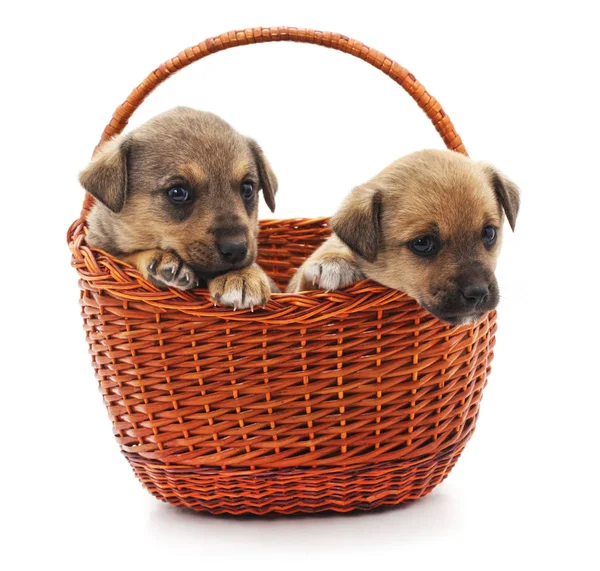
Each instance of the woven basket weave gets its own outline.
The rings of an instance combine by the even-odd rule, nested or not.
[[[88,195],[80,218],[69,228],[68,239],[80,281],[82,314],[94,370],[121,449],[145,487],[157,497],[176,505],[219,513],[285,513],[364,509],[416,499],[430,492],[452,469],[475,428],[481,395],[490,369],[496,324],[494,311],[472,326],[450,327],[432,316],[406,295],[365,280],[342,291],[274,295],[266,307],[252,312],[215,307],[206,289],[189,292],[157,289],[130,266],[85,244],[86,216],[94,200]],[[467,154],[443,108],[407,70],[377,51],[343,35],[292,28],[258,28],[224,34],[187,49],[152,72],[116,111],[103,134],[101,142],[121,132],[134,111],[154,88],[178,70],[210,54],[239,45],[283,40],[316,44],[350,53],[381,70],[404,88],[428,116],[450,149]],[[268,220],[261,223],[259,264],[283,287],[300,264],[329,234],[326,219]]]

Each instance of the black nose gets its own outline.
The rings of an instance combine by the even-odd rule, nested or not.
[[[470,285],[462,289],[461,292],[466,304],[470,306],[476,307],[482,303],[489,295],[489,286],[480,284],[476,284],[474,285]]]
[[[234,241],[221,241],[216,243],[222,259],[226,262],[234,264],[243,261],[247,254],[247,247],[246,242]]]

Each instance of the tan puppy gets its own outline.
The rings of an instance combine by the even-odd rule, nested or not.
[[[258,192],[262,189],[263,196],[270,209],[274,211],[277,180],[256,141],[241,135],[215,115],[180,107],[157,116],[127,135],[119,136],[104,144],[80,177],[81,185],[98,200],[89,214],[87,242],[135,266],[145,278],[162,287],[185,289],[208,286],[213,299],[225,305],[242,308],[265,304],[276,287],[256,264]]]
[[[504,213],[513,231],[519,207],[519,193],[517,187],[491,166],[476,162],[458,153],[441,150],[424,150],[406,156],[393,163],[368,182],[353,189],[331,220],[333,235],[302,265],[289,284],[288,291],[295,292],[310,289],[340,289],[366,277],[394,289],[404,291],[437,317],[452,324],[470,323],[497,306],[499,298],[498,286],[494,273],[500,249]]]

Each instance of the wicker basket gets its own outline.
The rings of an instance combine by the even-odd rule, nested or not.
[[[494,311],[473,326],[450,327],[429,314],[407,295],[364,280],[343,291],[276,294],[264,309],[240,312],[214,306],[207,291],[158,290],[130,266],[86,245],[86,215],[94,199],[87,195],[81,217],[69,228],[68,239],[80,281],[82,314],[93,366],[121,450],[146,488],[157,497],[175,505],[219,513],[285,513],[364,509],[416,499],[430,492],[452,469],[475,428],[481,395],[490,369],[496,324]],[[154,88],[178,70],[210,54],[239,45],[275,41],[306,42],[336,49],[365,60],[399,83],[424,110],[449,148],[466,154],[462,142],[440,105],[407,70],[377,51],[343,35],[292,28],[258,28],[224,34],[187,49],[152,72],[119,107],[102,135],[103,141],[121,132],[134,111]],[[268,220],[261,223],[259,263],[282,287],[302,261],[329,235],[326,219]]]

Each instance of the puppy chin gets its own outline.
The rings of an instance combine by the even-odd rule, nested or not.
[[[439,311],[434,308],[431,308],[424,306],[430,313],[439,319],[453,326],[458,326],[474,324],[482,318],[489,310],[475,312],[462,314],[450,314]]]
[[[469,325],[475,323],[481,319],[486,312],[461,315],[449,315],[432,310],[433,309],[426,308],[429,312],[440,320],[446,322],[452,326],[456,326]]]
[[[453,326],[469,325],[474,323],[478,321],[483,317],[484,313],[479,314],[474,314],[462,316],[454,316],[445,318],[437,316],[442,320],[448,323]]]
[[[255,255],[249,255],[242,261],[234,264],[230,264],[219,261],[210,261],[206,260],[198,261],[190,260],[188,263],[199,278],[205,281],[211,280],[228,272],[245,268],[253,264],[255,260]]]
[[[421,306],[438,319],[447,323],[453,326],[469,325],[475,323],[481,319],[489,310],[481,310],[473,312],[457,313],[455,312],[451,313],[442,309],[431,303],[415,298]]]

